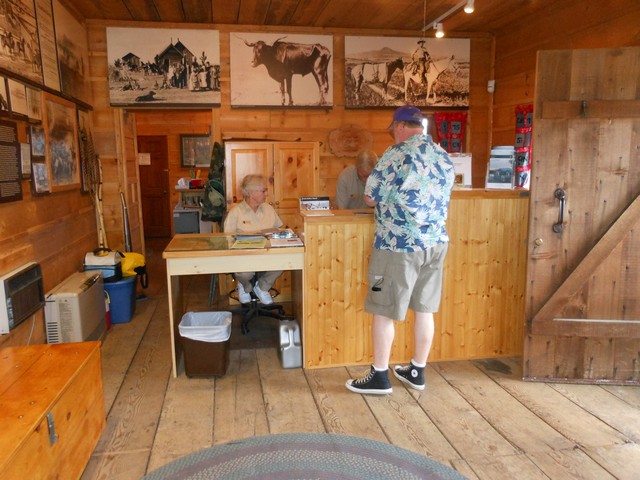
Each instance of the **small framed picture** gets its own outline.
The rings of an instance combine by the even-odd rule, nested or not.
[[[180,135],[181,168],[202,167],[209,167],[211,159],[210,148],[210,140],[208,134],[193,134],[189,135]]]
[[[34,157],[40,157],[44,160],[46,150],[45,137],[45,130],[43,126],[30,125],[30,133],[31,155]]]
[[[33,189],[34,193],[39,194],[43,194],[50,193],[49,171],[45,162],[32,162],[32,181]]]
[[[29,178],[31,175],[31,151],[29,143],[20,143],[21,168],[22,172],[22,178]]]

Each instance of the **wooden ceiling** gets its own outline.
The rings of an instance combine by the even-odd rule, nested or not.
[[[420,32],[425,24],[429,25],[455,7],[461,7],[443,20],[444,30],[451,32],[482,32],[495,33],[505,29],[530,15],[536,15],[553,9],[553,4],[574,0],[557,0],[551,3],[544,0],[475,0],[475,13],[465,14],[462,9],[463,0],[392,0],[61,0],[78,18],[117,21],[220,24],[235,25],[317,27],[325,27],[336,29],[413,30]]]

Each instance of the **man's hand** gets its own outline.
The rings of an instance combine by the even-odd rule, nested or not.
[[[366,195],[365,194],[363,198],[365,203],[365,204],[369,206],[370,207],[374,207],[376,206],[378,202],[374,200],[370,197]]]

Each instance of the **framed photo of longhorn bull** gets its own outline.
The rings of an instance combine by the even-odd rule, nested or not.
[[[442,38],[345,36],[345,108],[367,108],[396,107],[409,103],[422,107],[431,107],[435,109],[463,109],[469,106],[470,39]]]
[[[329,35],[306,35],[286,33],[251,33],[231,32],[230,37],[230,51],[231,107],[333,108],[333,37]]]
[[[141,28],[121,27],[107,27],[108,78],[110,101],[111,106],[131,106],[149,108],[219,106],[221,101],[220,74],[220,48],[219,31],[206,29]]]

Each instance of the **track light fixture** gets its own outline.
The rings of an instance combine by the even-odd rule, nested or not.
[[[457,11],[463,8],[466,13],[472,13],[474,10],[474,0],[462,0],[430,23],[426,25],[426,2],[425,5],[425,9],[423,25],[423,32],[428,29],[433,28],[436,32],[436,37],[441,39],[444,35],[444,33],[441,22]]]
[[[467,0],[466,4],[464,7],[464,12],[468,14],[473,13],[474,11],[474,0]]]

